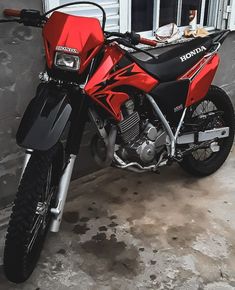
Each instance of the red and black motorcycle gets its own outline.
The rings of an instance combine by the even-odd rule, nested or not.
[[[75,2],[60,6],[40,16],[40,11],[30,10],[4,10],[5,15],[13,18],[1,22],[16,21],[28,26],[42,27],[46,58],[46,71],[40,74],[41,82],[22,119],[16,138],[19,145],[26,149],[26,156],[21,180],[11,216],[6,239],[4,257],[4,267],[7,278],[11,281],[18,283],[25,281],[31,274],[37,263],[48,230],[55,232],[59,230],[68,189],[76,156],[78,155],[85,124],[89,118],[95,125],[98,130],[91,143],[91,149],[95,159],[101,166],[113,166],[138,172],[158,171],[161,166],[178,162],[186,171],[198,176],[207,176],[219,169],[228,156],[234,140],[234,112],[230,99],[222,89],[211,85],[219,64],[219,57],[217,53],[229,31],[221,31],[204,38],[199,38],[180,45],[158,56],[152,55],[150,51],[140,49],[137,45],[141,43],[156,47],[156,41],[145,39],[133,32],[124,34],[104,31],[106,16],[103,8],[96,3],[86,2]],[[91,4],[99,8],[103,14],[102,27],[98,19],[69,15],[55,10],[75,4]],[[129,50],[140,51],[148,56],[148,60],[141,60]],[[60,141],[66,125],[69,128],[65,143]]]

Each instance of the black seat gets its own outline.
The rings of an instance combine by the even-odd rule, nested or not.
[[[137,58],[132,54],[128,54],[128,57],[135,62],[144,70],[157,79],[162,82],[173,81],[185,73],[199,61],[208,51],[212,45],[213,42],[211,37],[207,37],[203,38],[198,38],[189,42],[180,45],[162,54],[155,58],[152,58],[146,61],[141,60]]]

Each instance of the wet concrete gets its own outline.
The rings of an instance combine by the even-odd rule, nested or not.
[[[1,269],[0,280],[0,289],[9,290],[44,290],[48,289],[65,290],[125,290],[146,289],[225,290],[235,289],[235,184],[234,180],[235,160],[235,152],[233,152],[225,166],[213,176],[201,179],[194,178],[186,174],[176,165],[169,168],[163,168],[160,175],[148,173],[141,175],[115,169],[104,170],[96,179],[90,178],[73,182],[70,189],[70,197],[79,194],[67,203],[61,230],[58,234],[50,234],[38,266],[29,281],[19,286],[6,282]]]

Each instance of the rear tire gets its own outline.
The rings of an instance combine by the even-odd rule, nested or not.
[[[233,105],[228,95],[220,88],[215,86],[211,86],[210,90],[205,98],[194,106],[193,105],[192,111],[195,111],[196,109],[202,102],[207,101],[212,102],[216,107],[218,111],[223,111],[224,113],[222,117],[223,122],[223,126],[230,127],[230,134],[228,138],[222,139],[220,146],[220,151],[212,154],[211,157],[205,160],[196,160],[193,154],[188,155],[184,157],[182,162],[179,163],[182,168],[187,172],[195,176],[204,177],[212,174],[218,170],[223,164],[226,160],[230,152],[233,145],[234,138],[235,124],[234,112]]]
[[[61,150],[60,143],[46,152],[33,152],[24,174],[20,183],[12,211],[9,224],[5,243],[4,258],[4,269],[6,277],[12,282],[17,283],[21,283],[28,279],[36,266],[48,231],[51,216],[50,209],[53,205],[53,201],[55,200],[56,188],[54,182],[56,179],[53,163],[58,161]]]

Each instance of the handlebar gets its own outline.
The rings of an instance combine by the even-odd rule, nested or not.
[[[4,9],[3,12],[4,16],[9,17],[20,17],[21,15],[21,10],[9,9]]]
[[[148,45],[154,47],[158,46],[157,45],[157,41],[155,40],[147,39],[142,37],[141,36],[139,41],[141,44]]]
[[[55,9],[49,11],[43,15],[41,15],[39,11],[35,10],[25,9],[21,10],[9,9],[5,9],[3,12],[4,15],[8,17],[13,17],[20,18],[15,20],[27,26],[42,27],[43,23],[47,20],[46,15],[50,12],[51,12],[63,6],[57,7],[56,7]],[[106,38],[113,37],[119,37],[120,39],[120,43],[134,45],[142,44],[147,45],[154,47],[156,47],[157,43],[157,41],[148,39],[142,37],[138,34],[134,32],[118,33],[120,32],[105,32]],[[62,7],[71,5],[78,3],[76,2],[74,3],[70,3],[66,5],[62,5],[64,6]],[[89,3],[91,3],[87,1],[83,1],[85,2],[79,2],[80,4]],[[103,26],[104,28],[104,24],[103,22]]]
[[[132,45],[136,45],[141,44],[148,45],[154,47],[158,46],[157,45],[157,41],[155,40],[148,39],[141,37],[141,35],[134,32],[118,33],[120,32],[105,32],[106,38],[113,37],[119,37],[118,39],[114,39],[116,40],[122,44],[127,43],[125,44],[129,43]]]
[[[44,22],[46,21],[46,17],[42,16],[38,10],[24,9],[20,10],[10,9],[5,9],[4,11],[3,9],[3,14],[8,17],[15,17],[15,19],[11,20],[6,20],[5,22],[15,21],[21,23],[23,23],[25,26],[42,27]]]

